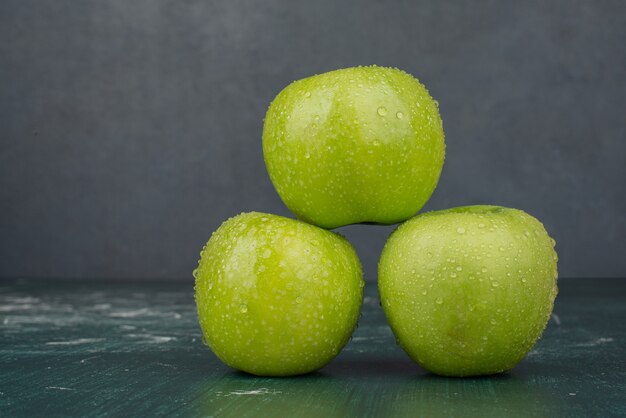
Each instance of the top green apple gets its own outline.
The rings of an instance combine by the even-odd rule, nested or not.
[[[263,152],[270,178],[281,198],[292,212],[305,221],[326,228],[333,228],[355,223],[393,224],[408,219],[423,207],[436,187],[444,161],[445,148],[443,127],[437,104],[422,84],[412,76],[398,69],[370,66],[337,70],[296,81],[280,92],[268,108],[263,131]]]

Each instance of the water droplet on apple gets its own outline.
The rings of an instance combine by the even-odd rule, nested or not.
[[[398,112],[397,111],[396,116],[398,119],[402,119],[403,117],[404,116],[402,112]]]
[[[377,109],[377,113],[381,116],[385,116],[387,113],[387,109],[385,107],[381,106]]]
[[[298,296],[295,301],[299,304],[302,303],[303,299],[301,296]]]
[[[458,271],[462,271],[462,267],[461,266],[457,266],[456,269]]]
[[[421,295],[427,295],[428,292],[427,289],[423,289],[421,293],[423,294]]]
[[[306,159],[309,159],[310,157],[310,153],[306,152],[304,155],[305,160]]]
[[[378,140],[374,140],[373,143],[373,145],[377,147],[380,146],[380,141]]]
[[[311,93],[308,91],[307,91],[304,96],[307,98],[311,97]]]
[[[497,324],[497,321],[496,320],[492,318],[490,321],[491,324],[493,325]]]
[[[500,284],[496,281],[492,281],[491,284],[492,287],[498,287],[499,285]]]
[[[465,228],[461,227],[457,228],[457,233],[462,234],[466,233],[465,232]]]
[[[436,299],[436,303],[440,305],[444,302],[443,301],[442,297],[439,297]]]
[[[479,223],[478,226],[480,228],[484,228],[485,226],[485,224],[483,223]]]
[[[269,249],[265,249],[263,253],[262,252],[262,257],[265,258],[269,258],[271,255],[271,250]]]
[[[248,312],[248,308],[246,304],[241,304],[239,308],[239,311],[244,314]]]

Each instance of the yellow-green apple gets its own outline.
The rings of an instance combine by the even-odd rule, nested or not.
[[[229,366],[255,375],[280,376],[304,374],[321,368],[333,359],[347,342],[357,322],[362,299],[363,280],[360,262],[352,246],[340,235],[299,221],[274,215],[252,212],[238,215],[224,222],[211,237],[202,251],[198,268],[193,272],[196,279],[195,296],[199,318],[205,341],[216,355]]]
[[[557,291],[557,255],[554,249],[554,242],[537,219],[520,210],[494,206],[468,206],[422,214],[402,224],[390,237],[385,245],[379,264],[379,289],[383,309],[399,344],[414,361],[433,373],[452,376],[482,375],[503,372],[515,366],[533,346],[543,331],[550,316]]]
[[[263,131],[263,152],[270,179],[287,207],[302,220],[326,228],[332,228],[355,223],[393,224],[408,219],[421,209],[435,189],[443,165],[445,149],[443,128],[437,103],[422,84],[412,76],[398,69],[370,66],[337,70],[296,81],[281,91],[271,104],[266,114]]]

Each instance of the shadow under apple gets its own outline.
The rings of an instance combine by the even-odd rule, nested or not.
[[[557,400],[532,382],[514,375],[505,373],[501,375],[467,378],[453,378],[427,374],[419,377],[403,379],[388,389],[387,403],[384,408],[389,415],[396,417],[414,416],[437,417],[452,417],[456,416],[485,418],[513,416],[518,417],[551,417],[558,416],[561,409]]]
[[[315,373],[302,376],[277,378],[253,376],[242,372],[233,372],[225,373],[218,381],[212,380],[205,385],[200,387],[193,401],[192,412],[198,416],[241,417],[257,417],[261,416],[276,417],[288,416],[309,417],[336,417],[355,416],[350,411],[351,392],[341,380],[321,373]]]

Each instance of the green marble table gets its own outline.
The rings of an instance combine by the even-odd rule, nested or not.
[[[214,416],[239,417],[448,416],[503,417],[510,416],[626,416],[626,280],[600,279],[561,279],[555,312],[542,339],[518,367],[503,375],[479,378],[444,378],[431,375],[412,363],[397,346],[380,308],[375,286],[367,285],[360,326],[340,356],[318,373],[295,378],[259,378],[237,372],[221,364],[202,342],[193,301],[191,282],[42,281],[0,280],[0,417],[66,416]]]

